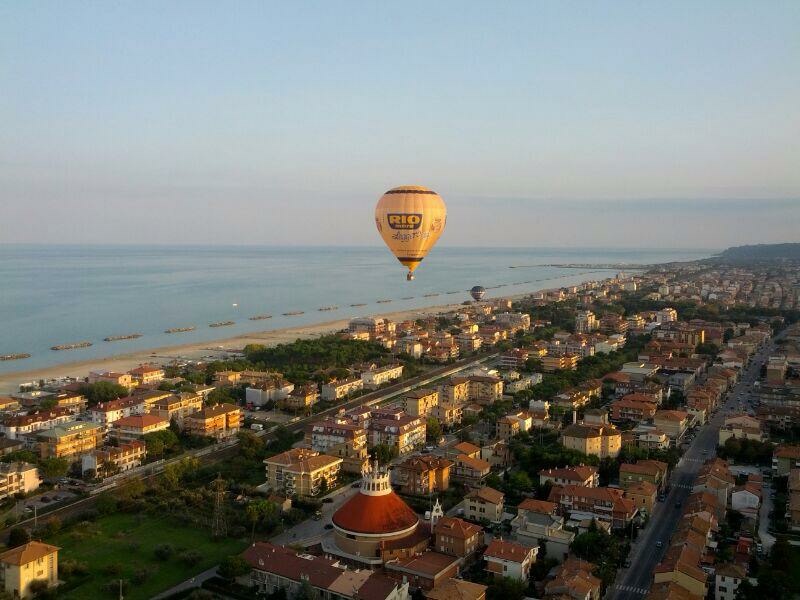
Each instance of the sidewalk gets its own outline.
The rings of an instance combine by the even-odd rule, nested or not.
[[[151,600],[162,600],[179,592],[195,588],[200,588],[203,582],[217,575],[218,564],[211,568],[175,586],[155,596],[153,596]]]

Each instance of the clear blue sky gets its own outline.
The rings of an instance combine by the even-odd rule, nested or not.
[[[372,222],[373,204],[384,190],[405,182],[436,188],[448,203],[450,218],[442,244],[672,246],[717,247],[746,242],[800,240],[800,1],[714,2],[402,2],[169,2],[6,2],[0,5],[0,242],[379,244]]]

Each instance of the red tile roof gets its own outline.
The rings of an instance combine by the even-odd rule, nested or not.
[[[359,493],[343,504],[334,514],[332,520],[334,524],[341,529],[355,533],[378,534],[387,534],[406,530],[418,524],[419,518],[409,506],[392,491],[391,493],[382,495],[370,495]]]

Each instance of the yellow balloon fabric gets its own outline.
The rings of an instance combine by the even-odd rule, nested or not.
[[[409,269],[409,275],[413,272],[441,236],[446,224],[446,205],[438,194],[427,188],[420,186],[401,186],[387,191],[378,201],[375,211],[376,226],[385,243],[398,260]]]

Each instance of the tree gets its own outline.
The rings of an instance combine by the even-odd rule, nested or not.
[[[303,579],[299,588],[293,600],[318,600],[318,595],[316,591],[307,579]]]
[[[8,542],[8,546],[12,548],[23,545],[30,541],[30,534],[28,530],[24,528],[20,527],[15,527],[10,530],[9,535]]]
[[[225,558],[221,563],[218,572],[221,577],[231,580],[248,573],[251,569],[249,563],[242,557],[238,555],[232,555]]]
[[[385,465],[391,462],[398,454],[398,450],[396,446],[390,446],[385,444],[381,444],[374,447],[372,451],[372,455],[381,465]]]
[[[251,542],[255,541],[254,540],[256,525],[261,521],[265,521],[272,517],[277,511],[277,507],[275,503],[267,500],[259,500],[249,503],[246,509],[246,514],[252,525],[251,532]]]
[[[441,427],[439,421],[434,417],[428,417],[426,424],[426,437],[428,441],[432,442],[437,443],[441,437],[442,433]]]
[[[58,458],[48,458],[40,460],[38,465],[40,473],[47,478],[56,478],[65,476],[69,470],[70,464],[67,460]]]
[[[99,403],[111,401],[128,395],[129,391],[126,387],[115,383],[101,381],[81,386],[80,391],[86,398],[89,406],[93,406]]]
[[[526,597],[527,585],[525,582],[507,577],[496,577],[485,593],[487,600],[521,600]]]

